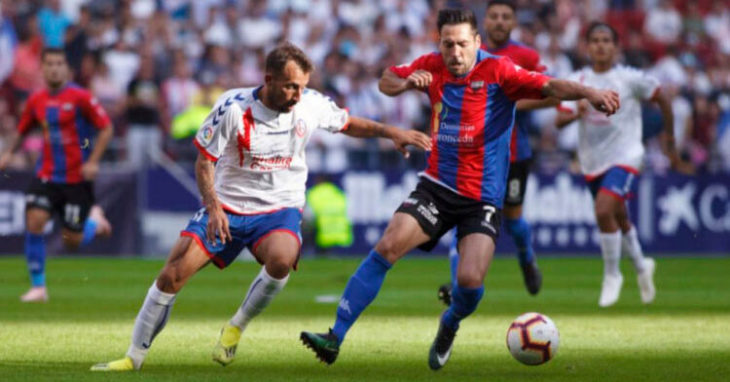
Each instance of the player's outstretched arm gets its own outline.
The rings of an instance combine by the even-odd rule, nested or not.
[[[562,100],[575,100],[584,98],[596,109],[608,115],[612,115],[619,109],[620,105],[619,96],[615,91],[609,90],[600,90],[582,85],[576,82],[565,80],[555,79],[551,79],[543,85],[542,92],[545,97],[553,97]]]
[[[343,133],[351,137],[364,138],[379,137],[391,139],[397,150],[403,154],[407,158],[409,154],[405,146],[412,145],[418,147],[424,150],[431,150],[431,139],[424,133],[414,130],[403,130],[396,127],[383,124],[369,119],[349,116],[348,127]]]
[[[408,90],[415,89],[426,89],[432,81],[432,76],[430,72],[423,70],[417,70],[412,73],[406,78],[401,78],[389,69],[386,69],[378,83],[379,90],[383,93],[389,96],[396,96]]]
[[[554,107],[560,105],[560,100],[552,97],[549,97],[537,100],[533,99],[520,99],[516,104],[516,111],[526,111]]]
[[[231,240],[231,236],[227,217],[217,196],[214,189],[214,163],[203,154],[199,152],[195,165],[195,171],[197,184],[202,198],[203,203],[208,213],[209,217],[206,234],[206,239],[214,244],[217,234],[223,244]]]

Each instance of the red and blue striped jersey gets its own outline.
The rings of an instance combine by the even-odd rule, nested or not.
[[[433,79],[427,90],[433,108],[430,122],[433,147],[429,155],[426,170],[422,175],[465,197],[490,203],[501,208],[504,195],[510,156],[510,140],[515,113],[515,101],[522,98],[542,98],[542,87],[550,79],[546,75],[522,69],[507,58],[492,55],[484,50],[478,50],[476,66],[464,76],[455,77],[447,69],[440,53],[433,53],[419,57],[412,64],[390,67],[391,71],[403,79],[418,69],[431,72]]]
[[[39,179],[56,183],[78,183],[82,181],[81,167],[88,158],[92,150],[91,143],[93,136],[92,126],[98,129],[110,127],[110,120],[107,114],[90,92],[74,84],[68,84],[57,91],[53,92],[47,89],[37,91],[29,97],[18,125],[18,130],[21,135],[38,124],[42,128],[43,140],[42,152],[36,167],[36,174]]]
[[[544,72],[545,68],[540,62],[540,57],[538,52],[527,46],[513,40],[509,40],[500,47],[489,49],[483,44],[482,48],[493,54],[510,58],[516,64],[527,70],[532,71]],[[528,159],[532,156],[528,135],[528,120],[531,112],[516,112],[515,122],[516,126],[513,130],[510,149],[511,153],[511,162],[520,161]]]

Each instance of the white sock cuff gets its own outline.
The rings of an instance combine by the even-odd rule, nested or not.
[[[274,284],[280,287],[283,287],[287,282],[289,277],[288,273],[284,278],[280,279],[277,279],[267,273],[265,266],[262,266],[259,276],[268,284]]]
[[[176,295],[174,294],[164,292],[158,289],[156,285],[157,281],[156,279],[151,286],[148,291],[148,296],[154,301],[160,304],[165,305],[169,305],[174,299]]]
[[[622,234],[620,230],[618,230],[618,231],[610,233],[600,232],[599,236],[602,241],[604,240],[613,241],[620,241]]]
[[[131,358],[136,369],[140,368],[146,356],[148,349],[137,348],[134,344],[130,344],[126,355]]]

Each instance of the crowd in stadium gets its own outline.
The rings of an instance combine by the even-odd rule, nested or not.
[[[436,10],[450,6],[471,7],[481,20],[487,7],[484,1],[405,0],[55,0],[39,1],[0,1],[0,144],[14,131],[26,97],[43,85],[39,54],[44,46],[64,47],[78,83],[91,90],[113,118],[116,135],[107,159],[138,166],[146,162],[146,154],[159,148],[178,160],[192,160],[196,154],[190,138],[212,104],[223,89],[261,84],[264,55],[279,41],[288,40],[303,48],[317,67],[310,84],[349,108],[350,113],[406,128],[425,129],[429,110],[426,97],[414,92],[395,98],[386,97],[377,90],[377,80],[384,67],[408,62],[419,55],[436,49]],[[649,71],[673,96],[676,142],[682,154],[700,173],[730,170],[730,1],[722,0],[519,0],[517,16],[520,26],[511,37],[538,50],[549,75],[563,77],[586,64],[583,31],[591,20],[604,20],[618,28],[624,63]],[[403,166],[388,142],[353,140],[340,135],[322,134],[314,138],[308,160],[314,170],[337,172],[352,167]],[[576,127],[559,132],[554,125],[556,109],[533,112],[535,163],[544,171],[570,168],[577,139]],[[661,129],[660,112],[647,106],[644,111],[644,133],[649,149],[647,168],[660,173],[668,169],[655,138]],[[11,165],[16,169],[31,168],[41,148],[41,137],[27,139]]]

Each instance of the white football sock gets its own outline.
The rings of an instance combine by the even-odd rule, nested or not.
[[[616,276],[620,275],[619,265],[621,253],[621,230],[611,233],[600,232],[600,245],[604,262],[604,275],[609,275]]]
[[[288,281],[289,275],[281,279],[275,279],[266,272],[265,267],[262,267],[260,272],[252,283],[243,302],[231,320],[230,324],[239,328],[243,331],[247,325],[249,321],[259,314],[284,287]]]
[[[137,369],[141,366],[155,336],[163,329],[169,318],[170,312],[175,300],[175,294],[166,293],[161,291],[156,287],[156,279],[149,289],[143,304],[135,321],[132,337],[132,341],[126,355],[132,359],[134,364]]]
[[[623,234],[622,241],[622,249],[623,253],[627,254],[632,260],[637,273],[643,273],[645,269],[645,265],[643,253],[638,237],[636,229],[632,226],[630,230]]]

